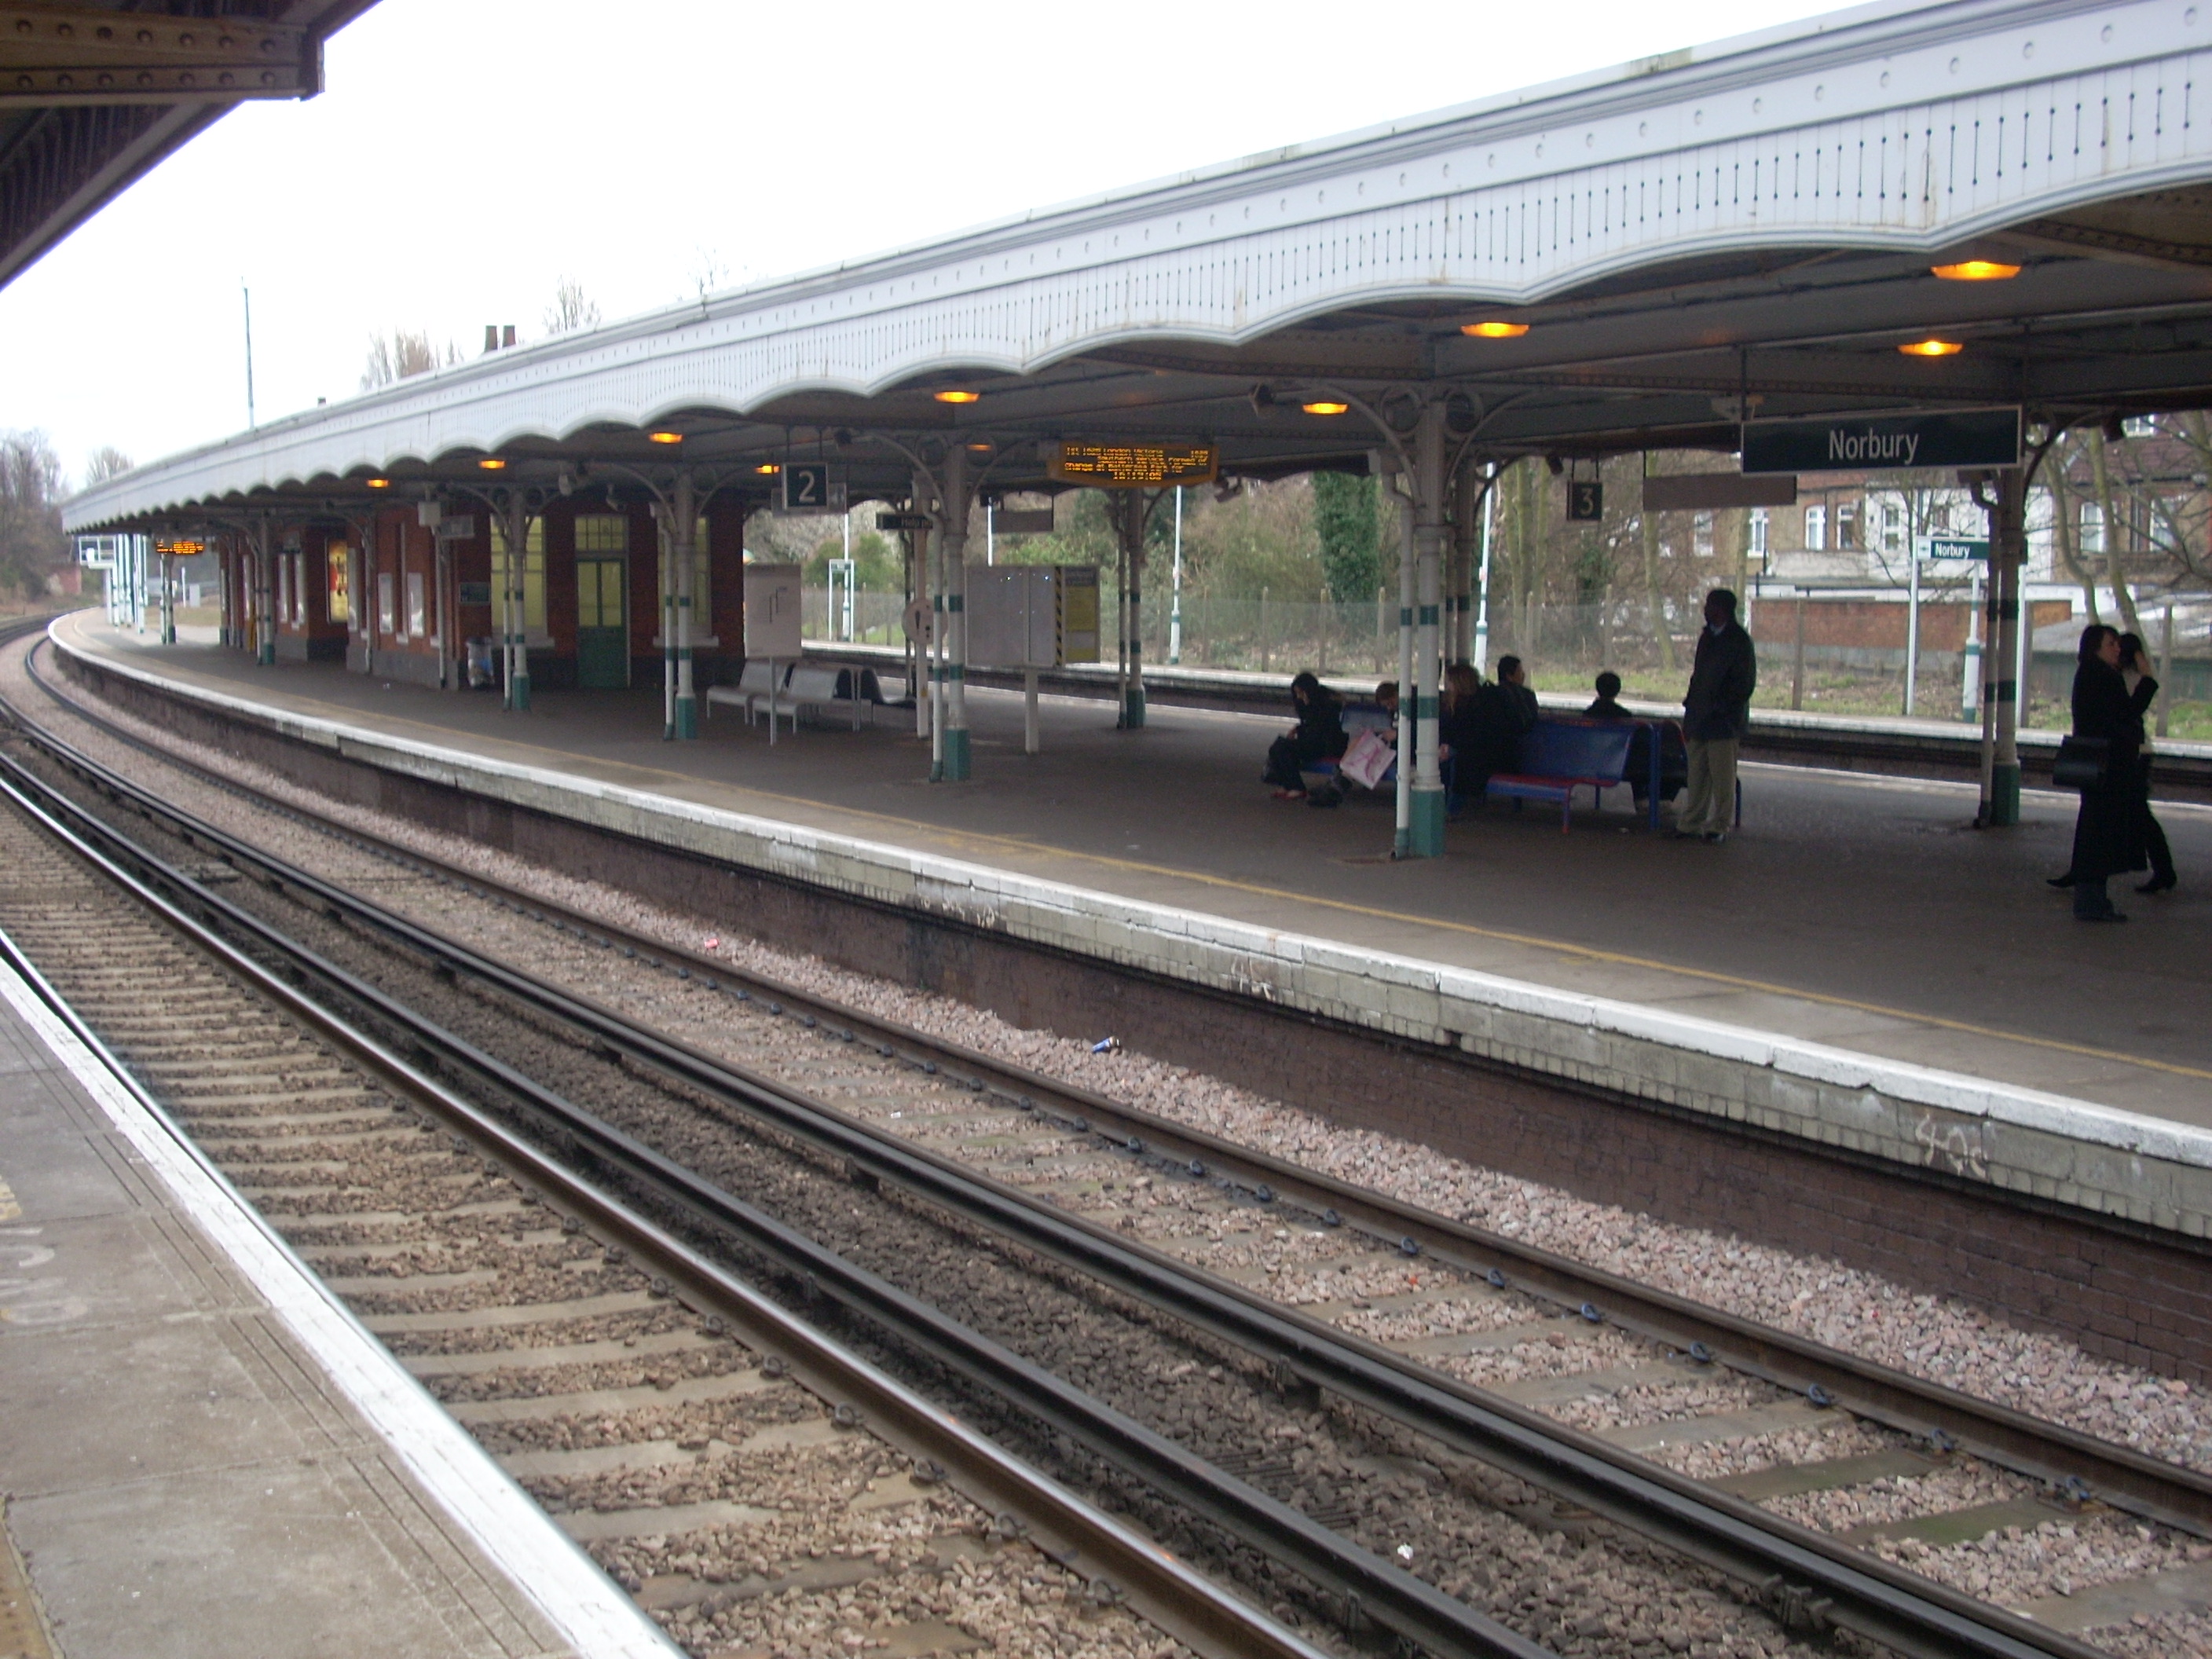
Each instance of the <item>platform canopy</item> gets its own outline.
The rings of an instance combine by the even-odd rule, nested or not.
[[[120,191],[240,101],[313,98],[321,90],[323,46],[329,36],[374,3],[374,0],[34,0],[0,6],[0,286],[4,286]]]
[[[399,487],[484,476],[556,483],[611,462],[756,470],[818,457],[842,471],[854,499],[903,493],[915,447],[966,446],[986,489],[1048,485],[1040,440],[1174,437],[1218,442],[1224,471],[1256,476],[1365,465],[1377,428],[1442,395],[1458,439],[1488,456],[1579,456],[1676,446],[1734,451],[1739,416],[2014,405],[2051,422],[2212,404],[2212,118],[2193,84],[2212,45],[2212,10],[2174,0],[1966,0],[1938,5],[1880,4],[1239,161],[447,368],[128,473],[76,499],[72,529],[146,524],[198,508],[358,500],[373,477]]]

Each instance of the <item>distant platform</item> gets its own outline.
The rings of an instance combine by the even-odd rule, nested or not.
[[[661,743],[660,690],[541,695],[528,714],[504,714],[494,696],[387,684],[317,664],[258,669],[237,652],[149,646],[82,615],[56,625],[56,641],[216,709],[373,763],[892,902],[960,915],[1044,942],[1708,1111],[2200,1234],[2212,1215],[2212,811],[2186,804],[2163,809],[2183,876],[2179,892],[2149,899],[2119,891],[2130,927],[2085,929],[2043,880],[2067,862],[2074,799],[2031,789],[2017,829],[1975,832],[1972,786],[1747,765],[1743,831],[1720,848],[1655,838],[1618,799],[1562,836],[1555,813],[1490,805],[1451,824],[1444,858],[1392,863],[1388,803],[1358,801],[1328,812],[1273,801],[1257,775],[1279,718],[1157,705],[1144,731],[1121,732],[1094,701],[1046,698],[1042,754],[1024,755],[1019,695],[980,688],[970,695],[975,779],[933,787],[909,714],[886,710],[860,732],[835,721],[777,741],[723,709],[694,744]]]
[[[0,962],[0,1482],[9,1550],[0,1550],[0,1589],[21,1561],[52,1643],[6,1650],[78,1659],[313,1659],[343,1653],[456,1656],[458,1659],[647,1659],[673,1652],[650,1625],[274,1240],[237,1199],[123,1091],[4,962]]]

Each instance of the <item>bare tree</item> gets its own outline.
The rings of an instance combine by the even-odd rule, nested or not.
[[[599,326],[602,319],[599,306],[586,297],[580,283],[574,278],[564,276],[556,283],[554,301],[544,316],[548,334],[556,336]]]
[[[70,549],[61,524],[62,468],[46,434],[33,430],[0,434],[0,589],[11,589],[28,598],[44,592],[47,576],[70,561]]]
[[[94,451],[87,460],[84,476],[84,487],[88,489],[132,470],[134,463],[127,454],[113,446],[102,446]]]
[[[441,356],[426,329],[412,331],[397,327],[388,336],[380,332],[371,337],[361,386],[365,392],[459,362],[457,348],[448,340]]]

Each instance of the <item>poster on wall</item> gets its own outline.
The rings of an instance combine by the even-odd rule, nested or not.
[[[797,564],[748,563],[744,567],[744,654],[748,659],[793,660],[801,656],[801,567]]]

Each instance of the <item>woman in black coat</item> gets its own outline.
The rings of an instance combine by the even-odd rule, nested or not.
[[[1274,786],[1278,799],[1295,799],[1306,795],[1302,769],[1316,760],[1340,758],[1350,741],[1342,726],[1340,701],[1310,672],[1302,672],[1292,680],[1291,695],[1298,721],[1290,732],[1274,740],[1269,748],[1262,781]]]
[[[2151,877],[2136,890],[2144,893],[2156,893],[2173,890],[2179,884],[2168,841],[2152,811],[2149,798],[2149,777],[2153,759],[2144,748],[2148,738],[2143,709],[2138,709],[2133,733],[2141,752],[2138,765],[2142,778],[2136,797],[2139,805],[2139,830],[2148,860]],[[2124,633],[2120,635],[2120,660],[2124,668],[2131,665],[2148,672],[2150,659],[2143,642],[2137,635]]]
[[[2103,786],[2083,791],[2075,835],[2072,866],[2075,916],[2082,921],[2116,921],[2124,919],[2112,903],[2106,886],[2110,877],[2147,867],[2141,823],[2147,812],[2141,757],[2142,716],[2159,689],[2140,656],[2135,665],[2144,671],[2133,694],[2129,692],[2120,669],[2120,641],[2114,629],[2094,623],[2083,630],[2072,696],[2073,731],[2076,738],[2102,740],[2106,745]]]

